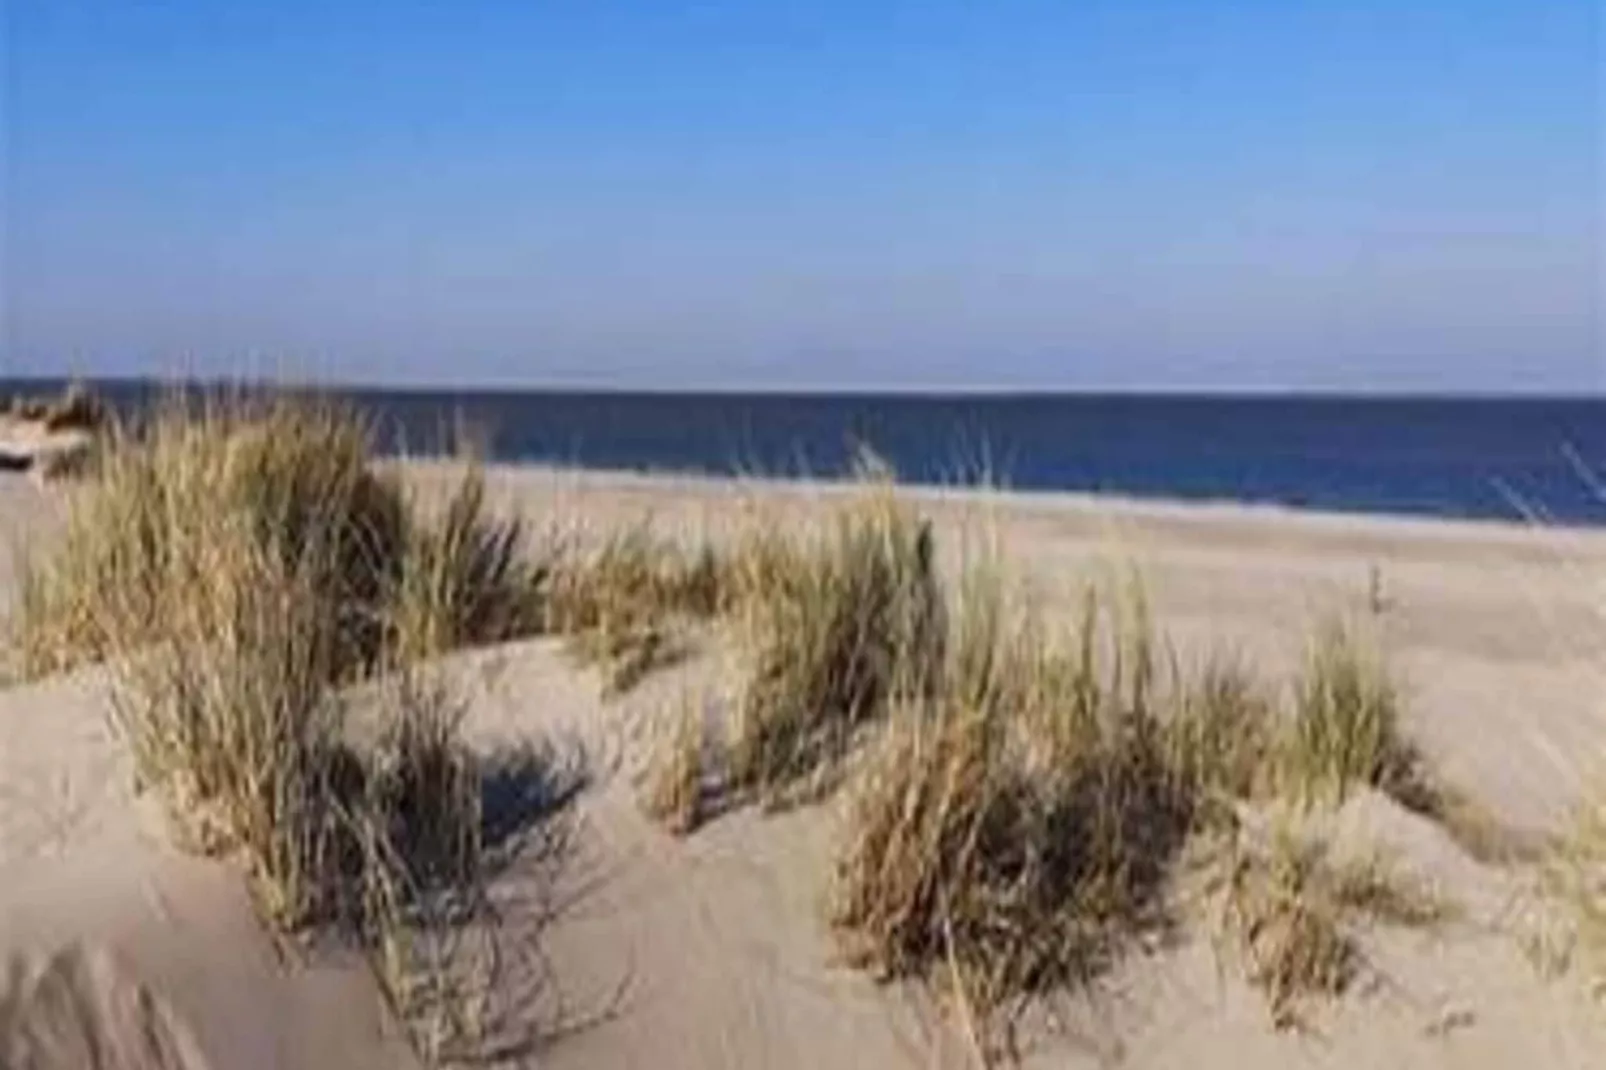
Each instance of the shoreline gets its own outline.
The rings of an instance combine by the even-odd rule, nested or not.
[[[1133,494],[1119,491],[1085,491],[1039,488],[907,482],[897,482],[899,493],[913,500],[936,503],[994,504],[1025,513],[1068,513],[1085,516],[1104,514],[1140,520],[1195,522],[1251,520],[1307,528],[1313,533],[1352,534],[1363,527],[1406,538],[1448,534],[1526,542],[1539,538],[1576,539],[1606,547],[1606,521],[1598,525],[1550,521],[1309,507],[1274,501]],[[850,493],[856,483],[844,477],[723,474],[716,472],[593,467],[537,461],[527,462],[494,460],[486,464],[487,471],[501,478],[526,479],[532,477],[595,484],[596,488],[662,492],[683,489],[706,493],[752,491],[783,496],[836,495]],[[418,470],[455,465],[451,458],[387,457],[382,462]]]

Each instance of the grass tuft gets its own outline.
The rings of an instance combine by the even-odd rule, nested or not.
[[[47,562],[24,561],[19,612],[12,625],[23,672],[31,677],[101,660],[114,650],[136,647],[160,634],[165,615],[204,595],[211,571],[229,568],[225,555],[271,550],[288,571],[320,570],[303,578],[330,627],[329,672],[348,676],[373,663],[384,640],[382,597],[393,587],[404,544],[404,506],[397,486],[370,471],[368,430],[350,414],[333,407],[312,407],[279,400],[207,402],[198,414],[177,397],[164,404],[144,429],[119,429],[106,446],[95,476],[75,494],[61,544]]]
[[[547,588],[552,576],[552,562],[536,560],[522,518],[492,516],[487,503],[483,469],[471,462],[453,488],[438,516],[423,518],[423,510],[411,502],[406,527],[406,567],[395,571],[395,588],[388,599],[387,612],[392,654],[405,662],[468,646],[496,642],[536,632],[542,625]]]
[[[1270,788],[1276,751],[1275,723],[1272,705],[1245,668],[1239,663],[1219,656],[1207,662],[1195,681],[1182,690],[1180,707],[1168,722],[1169,746],[1177,772],[1186,784],[1186,790],[1202,803],[1218,810],[1236,800],[1257,797]]]
[[[1294,717],[1285,752],[1284,770],[1290,791],[1307,801],[1341,802],[1357,784],[1375,787],[1407,804],[1426,805],[1420,756],[1403,732],[1397,692],[1380,660],[1364,648],[1351,630],[1332,622],[1320,631],[1308,654],[1304,672],[1296,688]]]
[[[703,710],[690,696],[683,696],[680,705],[674,712],[668,735],[653,752],[653,759],[646,772],[642,801],[643,809],[675,835],[686,835],[695,830],[704,816],[706,762],[704,754],[706,747]]]
[[[1194,815],[1186,784],[1169,761],[1156,711],[1150,640],[1143,624],[1123,628],[1093,602],[1079,644],[1063,654],[1031,619],[1014,617],[993,581],[981,577],[958,605],[943,689],[929,698],[902,703],[848,785],[845,830],[835,872],[831,915],[851,958],[884,978],[950,976],[982,1023],[1008,1022],[1006,1007],[1047,989],[1100,971],[1131,935],[1165,925],[1162,897],[1170,861],[1181,848]]]
[[[542,571],[529,563],[521,524],[489,515],[480,471],[472,466],[438,512],[429,512],[371,467],[368,430],[356,417],[334,406],[270,398],[167,403],[143,429],[116,433],[91,479],[74,494],[63,541],[52,558],[30,563],[15,632],[27,666],[35,673],[104,660],[112,673],[115,722],[130,745],[141,786],[161,792],[184,843],[241,860],[263,920],[282,932],[329,925],[360,940],[393,1004],[410,1026],[427,1017],[428,1048],[453,1032],[455,989],[441,936],[485,907],[478,883],[482,864],[480,763],[459,740],[460,715],[445,678],[422,670],[419,662],[464,644],[508,637],[536,626]]]
[[[1311,1002],[1345,994],[1366,965],[1359,941],[1359,924],[1364,918],[1399,926],[1430,926],[1443,919],[1446,909],[1437,899],[1401,881],[1378,856],[1335,860],[1328,842],[1279,826],[1264,845],[1246,846],[1243,840],[1236,841],[1223,884],[1221,921],[1225,934],[1239,946],[1250,983],[1263,991],[1273,1023],[1279,1029],[1308,1027]]]
[[[545,628],[571,637],[571,647],[582,660],[603,666],[608,692],[626,692],[652,669],[670,661],[685,647],[678,634],[683,624],[712,617],[724,606],[723,564],[709,545],[691,554],[679,543],[655,535],[645,523],[609,533],[597,546],[559,555],[554,564],[545,611]]]
[[[1606,1002],[1606,795],[1600,795],[1583,805],[1570,827],[1552,845],[1543,860],[1542,873],[1548,895],[1560,906],[1566,918],[1564,930],[1546,956],[1552,969],[1576,968],[1599,1000]]]
[[[744,593],[738,611],[738,631],[746,642],[749,671],[730,734],[728,759],[733,787],[775,804],[818,789],[831,775],[863,726],[881,717],[895,700],[919,694],[930,685],[940,652],[939,611],[931,530],[896,500],[889,486],[871,485],[834,516],[829,531],[781,552],[773,545],[748,555]]]

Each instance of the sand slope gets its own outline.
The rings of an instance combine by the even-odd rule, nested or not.
[[[105,1066],[153,1068],[408,1067],[413,1060],[386,1024],[365,966],[322,959],[312,968],[290,969],[257,924],[242,882],[228,863],[183,856],[169,845],[161,817],[147,801],[133,798],[127,760],[106,726],[106,694],[99,671],[0,693],[4,748],[0,777],[0,957],[8,991],[0,999],[0,1019],[23,1037],[3,1036],[6,1064],[53,1070],[84,1065],[69,1056],[75,1043],[128,1053]],[[6,1045],[26,1043],[29,1036],[54,1038],[27,1059]],[[138,1037],[152,1022],[161,1043],[147,1044]]]
[[[820,908],[830,859],[831,806],[769,817],[746,811],[724,816],[682,843],[644,820],[631,795],[636,740],[676,692],[717,693],[719,674],[709,663],[666,672],[623,702],[604,705],[553,644],[535,642],[476,657],[468,677],[477,681],[471,728],[486,744],[535,723],[587,753],[592,782],[576,806],[581,834],[558,885],[578,889],[542,936],[554,987],[544,1006],[562,997],[574,1031],[549,1045],[543,1066],[815,1066],[912,1067],[974,1065],[959,1020],[908,986],[877,987],[835,964]],[[1577,986],[1540,980],[1515,937],[1537,905],[1522,877],[1475,863],[1439,829],[1379,796],[1360,796],[1337,819],[1338,842],[1384,849],[1399,870],[1452,898],[1460,915],[1436,933],[1374,930],[1365,943],[1372,968],[1359,993],[1339,1004],[1314,1010],[1311,1034],[1274,1033],[1260,995],[1249,989],[1211,941],[1208,920],[1200,917],[1178,945],[1134,955],[1090,991],[1060,1000],[1055,1025],[1028,1027],[1023,1036],[1028,1067],[1467,1067],[1594,1067],[1606,1045],[1606,1010],[1589,1002]]]

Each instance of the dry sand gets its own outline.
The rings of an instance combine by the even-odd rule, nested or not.
[[[835,963],[819,909],[833,816],[829,806],[772,818],[738,811],[682,842],[666,837],[638,814],[631,779],[654,719],[674,695],[717,691],[722,677],[715,654],[654,676],[637,693],[612,703],[547,640],[464,655],[453,662],[470,693],[468,730],[479,744],[547,738],[584,773],[563,851],[532,852],[497,881],[511,936],[492,1018],[510,1039],[538,1032],[538,1054],[510,1052],[501,1064],[569,1067],[969,1066],[961,1028],[916,991],[879,987]],[[1311,627],[1325,612],[1369,613],[1375,572],[1385,608],[1375,621],[1408,687],[1411,728],[1446,775],[1518,828],[1538,836],[1556,827],[1606,756],[1606,535],[1497,525],[1303,515],[1246,507],[1144,504],[1082,498],[919,492],[950,548],[989,529],[1050,603],[1071,607],[1084,580],[1141,570],[1159,621],[1185,658],[1225,644],[1277,679],[1292,671]],[[255,925],[239,879],[226,863],[188,858],[171,847],[149,803],[132,796],[126,758],[107,730],[105,680],[95,670],[0,693],[0,1067],[404,1067],[412,1064],[361,965],[327,953],[290,965]],[[1220,963],[1204,933],[1123,963],[1091,992],[1065,997],[1053,1028],[1033,1032],[1028,1065],[1084,1067],[1595,1067],[1606,1065],[1606,1013],[1568,980],[1541,980],[1519,943],[1534,907],[1523,876],[1474,863],[1440,831],[1378,798],[1360,797],[1340,816],[1462,904],[1466,915],[1440,934],[1375,932],[1367,943],[1376,981],[1320,1014],[1314,1035],[1273,1033],[1258,997]],[[755,497],[807,524],[839,489],[506,468],[492,486],[535,516],[609,524],[649,517],[668,529],[730,531]],[[0,476],[0,541],[49,546],[62,492]],[[14,584],[0,553],[0,602]]]

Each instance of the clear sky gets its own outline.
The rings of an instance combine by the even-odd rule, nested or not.
[[[1603,390],[1603,77],[1597,0],[815,0],[704,0],[0,0],[5,24],[2,373],[279,372],[376,382],[651,386]]]

